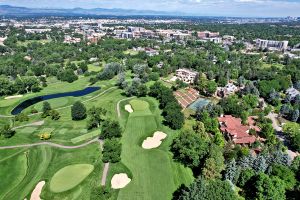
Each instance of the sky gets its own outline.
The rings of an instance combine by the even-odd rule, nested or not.
[[[86,8],[115,8],[132,9],[143,10],[166,11],[174,13],[178,12],[190,15],[205,16],[226,16],[249,17],[284,17],[289,16],[300,17],[300,0],[0,0],[0,4],[5,5],[22,6],[34,8],[73,8],[77,7]]]

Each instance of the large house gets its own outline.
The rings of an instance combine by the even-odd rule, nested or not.
[[[193,84],[196,80],[199,74],[200,73],[187,69],[180,69],[176,70],[176,78],[184,82],[189,84]]]
[[[256,39],[256,44],[257,48],[259,48],[263,49],[268,48],[270,50],[280,51],[285,50],[288,48],[288,41],[278,41],[270,40]]]
[[[252,116],[248,117],[248,125],[243,125],[240,118],[236,118],[230,115],[226,115],[218,118],[218,120],[220,124],[220,129],[224,135],[226,135],[228,139],[234,142],[234,144],[246,145],[250,145],[254,143],[257,139],[260,139],[252,135],[249,135],[249,130],[252,129],[259,133],[260,129],[255,123],[255,117]]]
[[[238,91],[239,91],[239,88],[235,85],[233,83],[229,83],[224,87],[218,87],[216,93],[216,95],[223,98],[224,97],[234,94]]]

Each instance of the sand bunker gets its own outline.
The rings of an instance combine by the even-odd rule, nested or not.
[[[130,104],[126,104],[128,105],[125,105],[125,110],[130,113],[134,112],[133,111],[132,106]]]
[[[38,183],[33,191],[31,195],[30,200],[41,200],[40,195],[45,184],[45,181],[42,181]]]
[[[24,96],[22,95],[16,95],[14,96],[10,96],[3,98],[6,100],[20,98]]]
[[[161,140],[165,139],[167,136],[168,135],[160,131],[158,131],[154,133],[153,137],[147,137],[147,139],[143,141],[142,147],[145,149],[151,149],[156,148],[160,146],[162,142]]]
[[[115,174],[111,180],[111,187],[114,189],[119,189],[123,188],[128,184],[129,184],[131,180],[132,179],[128,178],[127,174],[123,173],[119,173],[121,174]]]

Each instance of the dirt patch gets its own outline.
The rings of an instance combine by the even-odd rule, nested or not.
[[[14,96],[10,96],[3,98],[6,100],[14,99],[23,97],[23,95],[16,95]]]
[[[133,111],[132,106],[130,104],[126,104],[128,105],[125,105],[125,110],[130,113],[134,112]]]
[[[111,188],[115,189],[119,189],[123,188],[130,183],[131,179],[129,178],[128,178],[127,174],[123,173],[119,173],[121,174],[115,174],[111,180]]]
[[[151,149],[159,147],[161,145],[163,138],[164,140],[167,136],[167,134],[160,131],[156,131],[153,135],[153,137],[147,137],[147,139],[143,141],[142,147],[145,149]]]
[[[38,183],[33,191],[31,195],[30,200],[41,200],[40,195],[45,184],[45,181],[42,181]]]

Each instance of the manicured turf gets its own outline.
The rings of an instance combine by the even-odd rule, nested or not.
[[[161,125],[160,111],[159,113],[158,110],[157,105],[151,106],[135,115],[130,114],[127,122],[125,131],[122,137],[122,161],[127,168],[131,171],[132,177],[131,183],[127,186],[119,191],[118,199],[156,199],[163,200],[172,198],[172,193],[182,184],[189,184],[193,179],[192,171],[173,161],[169,152],[169,145],[172,139],[174,132]],[[142,141],[148,136],[152,135],[157,130],[162,130],[167,133],[169,137],[163,143],[158,149],[146,150],[141,147]],[[151,107],[154,107],[153,112],[149,111]]]
[[[27,160],[26,155],[23,153],[8,159],[2,162],[0,162],[0,177],[4,177],[6,178],[1,178],[0,185],[0,199],[5,199],[6,194],[13,188],[17,186],[22,180],[26,175],[27,167]]]
[[[51,180],[50,185],[50,190],[53,192],[58,193],[63,192],[69,190],[73,188],[79,184],[94,170],[94,166],[89,164],[77,164],[73,165],[70,165],[63,168],[56,173]]]
[[[149,106],[148,102],[140,100],[137,100],[135,99],[130,101],[130,105],[131,105],[134,111],[143,111],[148,109],[149,107]]]
[[[72,139],[71,138],[71,142],[75,144],[80,142],[85,141],[89,139],[91,139],[99,135],[100,135],[100,130],[95,130],[91,132],[77,137]]]

